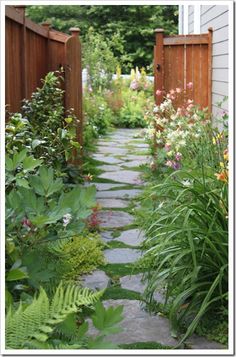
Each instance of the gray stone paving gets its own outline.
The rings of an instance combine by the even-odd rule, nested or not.
[[[122,231],[118,237],[114,238],[112,233],[121,228],[134,222],[134,217],[128,213],[121,210],[129,205],[130,200],[140,194],[142,190],[132,187],[134,185],[141,188],[145,183],[141,181],[140,173],[134,170],[139,166],[150,162],[147,154],[138,155],[137,153],[149,147],[144,143],[140,137],[134,138],[140,133],[140,129],[118,129],[103,140],[99,140],[97,153],[93,155],[94,159],[104,162],[97,166],[104,171],[99,177],[103,179],[110,179],[117,183],[95,183],[97,190],[96,198],[98,203],[106,209],[98,212],[98,218],[101,222],[100,227],[105,230],[101,232],[101,237],[106,243],[111,242],[121,242],[134,247],[130,248],[115,248],[105,249],[104,253],[107,263],[116,264],[120,264],[135,263],[141,256],[141,250],[139,248],[145,238],[143,233],[138,229],[131,229]],[[123,305],[124,307],[124,320],[119,324],[123,328],[122,332],[109,336],[108,339],[113,342],[119,344],[142,342],[156,342],[173,347],[177,344],[177,340],[171,337],[169,320],[163,316],[150,314],[145,311],[139,300],[119,299],[104,300],[105,307]],[[111,282],[109,278],[103,271],[97,270],[90,275],[84,276],[83,281],[83,285],[95,290],[107,288]],[[138,292],[142,294],[145,289],[146,283],[142,281],[142,274],[119,277],[121,288]],[[222,345],[215,342],[207,341],[205,338],[194,335],[187,341],[190,349],[223,349]],[[154,293],[154,299],[158,302],[164,303],[164,295],[158,292]],[[92,336],[97,334],[89,319],[89,332]],[[131,189],[119,189],[126,184],[132,184]],[[119,207],[120,210],[111,210]],[[121,155],[118,159],[116,155]],[[131,168],[126,170],[125,167]]]
[[[137,259],[141,257],[141,253],[140,250],[136,249],[124,248],[116,248],[114,249],[108,249],[104,251],[106,259],[108,263],[116,263],[114,264],[120,263],[124,263],[122,264],[128,263],[132,263],[136,261]]]
[[[101,227],[106,228],[112,228],[123,227],[127,225],[132,224],[134,221],[134,217],[128,213],[126,212],[114,211],[110,210],[108,211],[102,211],[98,212],[98,218],[101,223],[100,224]]]
[[[145,238],[143,233],[138,229],[130,229],[132,230],[127,230],[121,233],[121,234],[117,239],[116,237],[116,241],[119,241],[125,243],[129,245],[137,246],[141,244],[144,240]]]
[[[103,271],[95,270],[91,275],[87,275],[83,277],[82,278],[82,286],[87,287],[94,290],[101,290],[107,287],[109,279],[109,278]]]
[[[124,200],[112,198],[100,198],[98,199],[97,200],[98,204],[105,208],[124,208],[128,207],[129,204],[130,203]]]
[[[113,172],[105,172],[101,174],[98,176],[99,178],[108,179],[118,182],[120,182],[130,184],[134,184],[138,185],[142,184],[142,182],[140,178],[140,173],[135,171],[127,170],[119,170],[121,171]]]
[[[99,198],[111,198],[128,199],[133,198],[137,196],[141,193],[141,190],[135,189],[129,189],[131,190],[125,189],[127,190],[121,190],[107,191],[103,191],[97,192],[96,197]]]

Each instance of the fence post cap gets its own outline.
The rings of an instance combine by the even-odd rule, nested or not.
[[[41,23],[41,26],[48,28],[52,25],[51,24],[49,21],[44,21],[46,22]]]
[[[208,32],[213,32],[213,27],[209,27],[208,30]]]
[[[73,27],[68,30],[71,32],[72,36],[76,36],[80,34],[81,30],[79,29],[81,28]]]
[[[153,31],[156,33],[164,33],[164,29],[160,28],[158,28]]]

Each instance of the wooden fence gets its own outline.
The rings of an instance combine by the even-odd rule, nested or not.
[[[75,114],[79,120],[77,131],[77,139],[82,145],[82,128],[83,124],[82,111],[82,79],[81,56],[81,46],[79,38],[79,28],[70,28],[71,35],[69,35],[56,31],[50,29],[50,25],[46,23],[41,26],[33,22],[29,19],[25,17],[25,6],[5,6],[6,35],[5,49],[6,58],[5,62],[6,74],[6,97],[5,101],[9,111],[14,112],[20,111],[22,98],[30,98],[32,93],[37,87],[41,86],[41,79],[50,71],[55,71],[64,68],[64,81],[65,99],[64,97],[65,110],[73,108]]]
[[[172,89],[178,88],[186,89],[187,83],[191,82],[193,83],[193,87],[191,95],[194,102],[202,108],[207,106],[210,112],[211,110],[211,89],[212,67],[212,29],[209,29],[209,32],[205,34],[195,35],[181,35],[165,36],[163,28],[155,30],[156,42],[154,49],[154,54],[155,84],[154,86],[155,94],[157,89],[161,90],[162,94],[158,96],[155,95],[156,103],[159,104],[163,101],[163,91],[166,93]]]

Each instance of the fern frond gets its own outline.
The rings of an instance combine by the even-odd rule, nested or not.
[[[41,343],[45,343],[53,331],[56,325],[64,321],[67,317],[70,314],[78,311],[79,307],[91,305],[101,297],[103,291],[95,292],[95,293],[86,288],[84,289],[74,285],[70,285],[64,286],[60,283],[52,300],[51,305],[44,289],[40,287],[40,291],[38,297],[34,297],[32,303],[24,309],[22,304],[20,304],[17,310],[10,309],[6,317],[6,344],[7,348],[16,349],[24,348],[28,344],[33,341]]]

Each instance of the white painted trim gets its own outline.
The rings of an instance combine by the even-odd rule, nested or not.
[[[183,17],[184,13],[183,12],[183,7],[184,7],[183,5],[179,5],[179,12],[178,21],[179,19],[178,28],[178,32],[180,35],[183,34],[183,19],[184,21]]]
[[[183,5],[184,11],[183,21],[184,27],[183,25],[184,34],[188,34],[188,20],[189,6],[187,5]]]
[[[200,10],[201,5],[197,4],[195,4],[194,7],[194,34],[199,34],[200,32],[200,18],[201,8]]]

